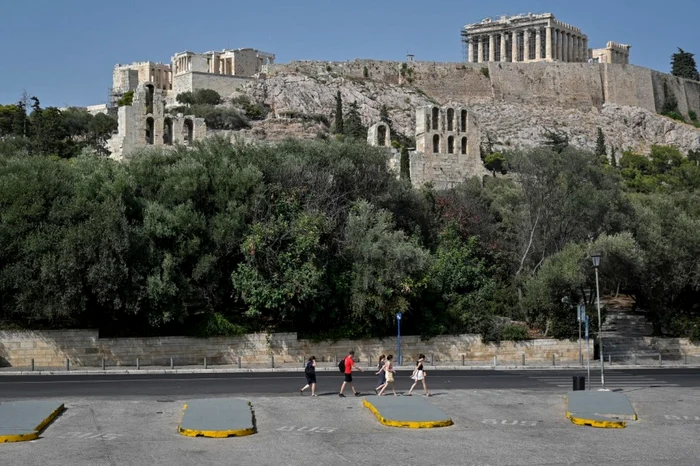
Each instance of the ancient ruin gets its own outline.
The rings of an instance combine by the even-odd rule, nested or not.
[[[176,144],[189,145],[194,141],[204,139],[206,135],[206,127],[204,119],[182,114],[170,115],[165,112],[165,97],[166,91],[157,87],[154,83],[147,82],[137,86],[134,93],[132,104],[120,106],[118,110],[118,134],[114,135],[107,143],[108,149],[111,153],[111,157],[118,159],[130,155],[134,150],[153,146],[158,147],[172,146]]]
[[[591,57],[592,61],[600,63],[629,64],[629,58],[631,45],[621,44],[614,42],[608,41],[605,48],[597,49],[593,49],[591,52]]]
[[[463,43],[466,43],[468,62],[476,63],[487,62],[521,62],[544,61],[583,62],[588,61],[588,38],[580,29],[556,19],[553,14],[549,13],[535,15],[531,13],[526,15],[504,16],[497,19],[487,18],[478,23],[466,25],[462,31]]]

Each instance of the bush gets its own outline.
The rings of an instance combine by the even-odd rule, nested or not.
[[[247,118],[238,111],[234,109],[222,108],[218,108],[208,105],[193,105],[189,110],[189,112],[199,118],[204,118],[208,128],[220,130],[236,130],[250,128]]]
[[[691,110],[689,110],[688,114],[691,121],[696,122],[698,118],[697,119],[697,114],[695,111]]]
[[[177,102],[186,105],[219,105],[222,101],[221,97],[218,92],[210,89],[198,89],[193,92],[188,91],[179,94],[175,97]]]
[[[243,326],[233,324],[220,313],[214,313],[207,316],[196,329],[196,336],[204,338],[222,336],[231,336],[242,335],[248,332]]]
[[[501,332],[501,339],[505,341],[522,341],[530,339],[527,328],[521,325],[513,324],[509,324],[504,326]]]
[[[679,113],[675,111],[666,111],[668,112],[663,112],[662,115],[663,115],[678,121],[685,122],[685,118]]]
[[[487,78],[489,78],[490,74],[489,73],[489,69],[486,67],[482,67],[480,71],[481,71],[482,75],[486,77]]]
[[[116,102],[119,107],[124,106],[131,106],[133,102],[134,91],[130,90],[123,94],[121,98]]]

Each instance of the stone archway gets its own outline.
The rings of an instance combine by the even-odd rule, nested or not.
[[[436,133],[433,137],[433,153],[440,153],[440,136],[437,134]]]
[[[165,118],[163,126],[163,143],[166,145],[172,145],[173,141],[173,121],[169,118]]]
[[[150,145],[154,144],[154,119],[151,117],[146,118],[145,137],[146,144]]]

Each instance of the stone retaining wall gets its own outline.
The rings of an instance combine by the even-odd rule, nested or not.
[[[96,330],[63,330],[59,331],[0,331],[0,366],[29,367],[33,358],[37,367],[63,367],[67,358],[74,366],[100,366],[103,357],[110,366],[134,366],[138,357],[141,365],[167,366],[171,357],[177,366],[201,364],[205,356],[209,364],[237,364],[239,356],[244,366],[269,366],[273,356],[277,365],[301,362],[312,353],[321,362],[333,362],[353,348],[360,362],[376,361],[378,354],[396,353],[397,343],[396,338],[374,339],[354,341],[314,342],[297,338],[296,333],[278,334],[260,334],[202,339],[189,337],[129,338],[100,338]],[[578,341],[543,339],[521,342],[503,342],[499,344],[484,344],[478,335],[440,336],[424,342],[417,336],[401,337],[403,361],[412,361],[418,353],[423,353],[434,359],[436,363],[461,362],[463,356],[468,363],[479,362],[490,363],[495,355],[500,363],[520,362],[523,354],[528,362],[550,362],[553,356],[559,361],[575,361],[578,357]],[[687,339],[654,339],[648,343],[663,352],[700,357],[700,346],[690,344]]]

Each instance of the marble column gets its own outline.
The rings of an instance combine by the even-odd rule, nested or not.
[[[568,38],[568,61],[570,62],[574,62],[575,60],[573,52],[573,47],[574,35],[569,33]]]
[[[507,61],[507,54],[506,41],[507,33],[505,32],[501,32],[500,53],[500,61],[503,62]]]
[[[588,51],[588,47],[587,38],[583,38],[583,44],[584,56],[583,61],[586,62],[588,61],[589,56]]]
[[[530,60],[530,38],[531,32],[528,28],[523,31],[523,61],[525,62],[529,62]]]
[[[545,54],[545,58],[549,61],[553,60],[552,49],[552,39],[553,41],[552,32],[552,28],[551,26],[547,26],[545,30],[546,31],[545,40],[545,48],[546,46]]]
[[[468,46],[468,58],[467,62],[469,63],[473,63],[474,61],[474,49],[473,40],[472,36],[467,38]]]
[[[538,27],[535,32],[535,59],[539,61],[540,60],[542,59],[541,52],[542,47],[541,36],[541,28]]]
[[[483,62],[483,57],[484,49],[483,51],[484,42],[483,37],[479,36],[477,40],[478,40],[478,55],[477,60],[478,64]]]
[[[489,62],[495,62],[496,60],[496,37],[495,33],[491,33],[490,35],[489,33]]]
[[[512,31],[511,51],[512,55],[511,60],[513,62],[517,62],[518,60],[518,31]]]
[[[569,48],[569,36],[567,32],[563,32],[562,37],[563,35],[562,46],[562,61],[567,62],[569,61],[568,46]]]

